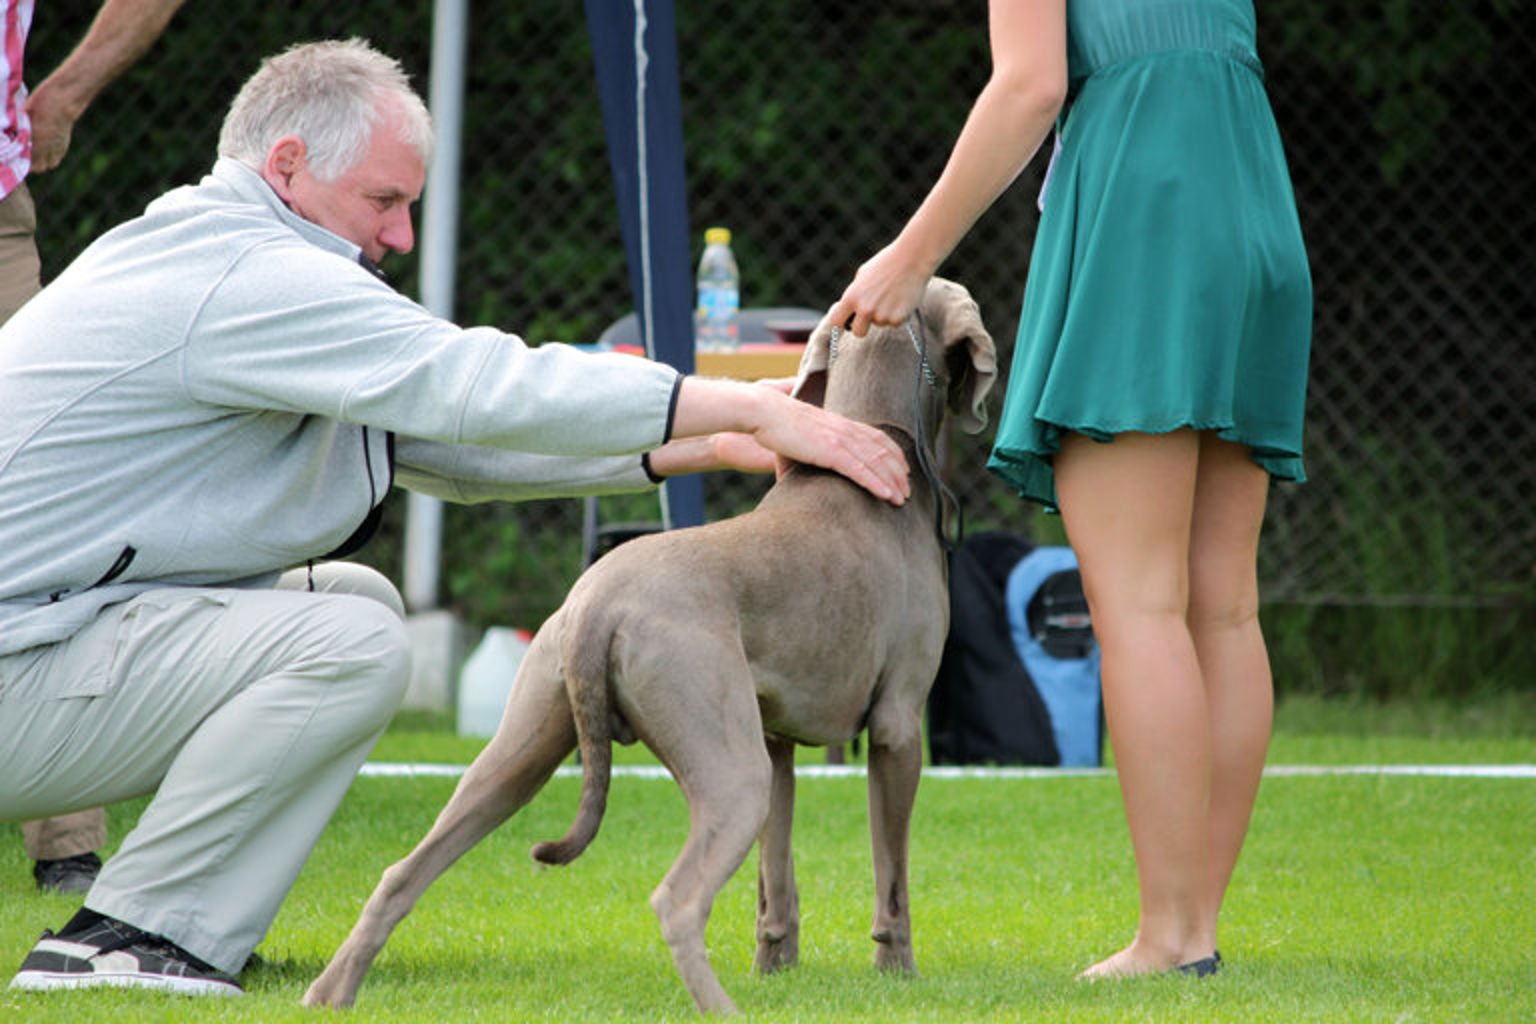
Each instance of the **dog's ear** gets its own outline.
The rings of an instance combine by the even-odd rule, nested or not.
[[[949,407],[961,429],[973,434],[979,433],[987,424],[986,399],[997,378],[997,363],[994,341],[982,322],[978,306],[964,286],[936,277],[930,284],[924,306],[940,329],[950,371]]]
[[[828,370],[831,354],[831,342],[834,327],[824,316],[808,340],[800,365],[796,383],[791,393],[793,397],[820,407],[824,404]]]

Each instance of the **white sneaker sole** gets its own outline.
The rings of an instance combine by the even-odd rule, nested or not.
[[[29,991],[51,991],[107,987],[142,988],[189,996],[237,997],[244,994],[241,988],[227,983],[205,979],[167,975],[154,975],[134,973],[73,973],[34,971],[18,972],[9,985],[12,990]]]

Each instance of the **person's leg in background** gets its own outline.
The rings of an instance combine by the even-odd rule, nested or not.
[[[33,863],[33,877],[40,890],[71,894],[87,891],[101,868],[100,851],[107,839],[105,810],[97,808],[55,818],[23,822],[21,827],[26,854]],[[35,205],[24,181],[0,200],[0,324],[6,320],[40,289],[40,260],[35,240],[36,226]]]
[[[33,862],[33,879],[40,890],[65,894],[78,894],[89,891],[103,864],[97,851],[105,846],[107,835],[105,810],[100,807],[55,817],[21,822],[21,829],[26,854]]]
[[[0,201],[0,324],[6,320],[27,301],[40,290],[41,263],[36,243],[36,212],[34,202],[26,185],[23,181]]]
[[[376,572],[316,566],[316,593],[275,590],[159,590],[110,609],[82,633],[51,648],[0,661],[15,681],[0,708],[0,731],[28,738],[18,749],[0,753],[0,816],[17,817],[69,803],[155,793],[140,820],[105,866],[82,911],[57,935],[45,934],[12,982],[13,987],[44,989],[132,983],[196,993],[237,994],[236,974],[260,941],[328,820],[403,696],[409,672],[409,649],[396,592]],[[28,700],[28,690],[47,695],[53,680],[87,678],[94,670],[101,678],[93,694]],[[378,599],[324,589],[339,574]],[[50,761],[39,754],[65,736],[77,738]],[[129,963],[102,954],[126,950]]]

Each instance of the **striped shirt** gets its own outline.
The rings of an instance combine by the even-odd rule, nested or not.
[[[33,16],[34,0],[0,0],[0,8],[3,12],[3,49],[0,53],[0,80],[3,84],[3,112],[0,116],[0,197],[10,194],[25,177],[30,169],[31,153],[31,128],[24,108],[27,92],[23,79],[23,60],[26,40]]]

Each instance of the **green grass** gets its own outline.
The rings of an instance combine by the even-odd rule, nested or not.
[[[799,786],[797,866],[802,912],[801,966],[767,979],[752,974],[755,855],[719,896],[708,932],[714,967],[748,1020],[819,1021],[1530,1021],[1536,1011],[1536,780],[1363,775],[1267,777],[1244,856],[1227,901],[1221,947],[1229,968],[1211,982],[1158,978],[1089,986],[1073,981],[1077,970],[1127,941],[1136,916],[1134,875],[1114,778],[1108,775],[997,780],[929,778],[920,789],[914,824],[911,885],[918,977],[892,977],[871,970],[869,863],[864,784],[859,778],[805,779]],[[564,869],[538,869],[526,855],[530,843],[560,834],[574,809],[578,781],[563,777],[435,884],[398,930],[366,981],[349,1021],[687,1021],[695,1018],[645,899],[673,858],[686,826],[686,807],[670,781],[620,777],[600,837],[583,857]],[[297,1007],[298,997],[344,935],[380,872],[420,836],[450,793],[452,780],[362,778],[353,786],[259,952],[267,964],[246,974],[247,997],[224,1004],[117,991],[34,996],[0,990],[0,1020],[116,1024],[128,1020],[326,1021],[334,1018]],[[1475,706],[1389,706],[1296,699],[1281,707],[1270,764],[1536,763],[1536,712],[1528,695]],[[20,961],[42,928],[60,925],[76,904],[33,892],[18,840],[0,844],[0,971]],[[400,722],[380,744],[375,759],[466,762],[480,747],[419,718]],[[112,808],[112,835],[121,837],[141,803]],[[621,761],[645,761],[644,753],[625,749]]]

